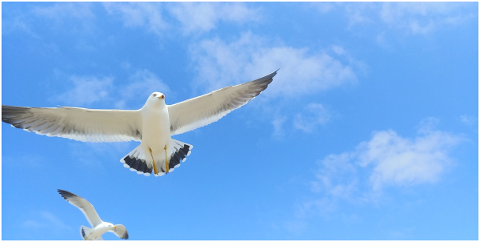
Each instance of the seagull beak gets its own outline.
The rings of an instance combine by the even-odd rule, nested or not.
[[[161,94],[163,95],[159,96],[159,99],[164,99],[165,97],[165,95]]]

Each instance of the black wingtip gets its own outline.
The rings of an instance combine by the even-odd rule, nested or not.
[[[267,76],[265,76],[259,79],[273,79],[273,78],[277,73],[280,69],[279,67],[278,69],[271,73],[266,75]]]
[[[57,188],[58,193],[66,200],[69,200],[67,199],[71,197],[78,196],[70,192],[64,190],[58,189]]]
[[[277,70],[273,72],[255,80],[251,81],[251,83],[255,83],[264,87],[262,90],[263,91],[268,85],[269,84],[273,81],[273,78],[277,73],[279,69],[277,69]],[[259,94],[258,92],[257,95]]]

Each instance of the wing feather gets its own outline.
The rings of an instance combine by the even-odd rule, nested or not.
[[[245,83],[234,86],[230,86],[178,103],[172,105],[168,105],[171,127],[171,135],[181,134],[209,124],[215,122],[230,112],[244,105],[262,92],[273,81],[273,77],[277,74],[278,70],[261,78]]]
[[[92,204],[83,198],[72,193],[64,190],[58,189],[59,194],[66,200],[73,205],[80,209],[85,216],[92,227],[95,227],[101,223],[102,223],[102,221],[98,215]]]
[[[20,107],[14,106],[2,105],[2,121],[11,124],[12,126],[40,134],[50,136],[57,136],[85,142],[114,142],[136,140],[141,141],[141,115],[139,110],[106,110],[79,108],[71,107],[49,108]]]

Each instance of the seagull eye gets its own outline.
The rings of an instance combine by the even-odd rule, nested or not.
[[[153,97],[156,97],[156,94],[152,94]]]

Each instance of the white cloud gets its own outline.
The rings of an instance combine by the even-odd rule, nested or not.
[[[82,77],[74,75],[69,78],[74,85],[73,89],[67,91],[50,99],[53,101],[59,101],[67,105],[83,106],[91,104],[105,99],[110,96],[113,90],[113,77],[105,77],[101,78],[93,77]]]
[[[459,138],[440,131],[436,131],[417,137],[413,140],[407,139],[401,137],[393,131],[382,131],[375,133],[372,139],[359,145],[357,149],[358,156],[361,166],[372,166],[373,170],[370,176],[369,181],[374,191],[378,191],[385,186],[394,185],[398,186],[419,184],[424,183],[434,183],[438,181],[451,161],[448,152],[450,148],[458,143]]]
[[[416,137],[412,139],[402,137],[392,130],[374,132],[370,140],[362,142],[352,151],[343,153],[339,155],[333,154],[329,155],[319,163],[320,166],[316,174],[316,178],[312,183],[312,191],[323,193],[335,198],[343,197],[352,198],[356,200],[370,200],[381,193],[383,188],[389,186],[399,187],[438,182],[453,160],[450,156],[450,150],[461,142],[461,137],[444,131],[439,131],[434,128],[436,120],[427,119],[419,126]]]
[[[402,137],[392,130],[374,132],[370,140],[362,142],[352,150],[338,154],[330,154],[318,162],[318,168],[315,172],[315,179],[309,182],[309,187],[312,192],[312,197],[296,203],[294,208],[295,216],[294,221],[304,222],[308,219],[319,216],[328,217],[345,201],[352,204],[376,203],[384,196],[385,188],[390,187],[398,188],[415,186],[421,184],[433,184],[441,180],[442,176],[449,168],[453,159],[449,152],[462,141],[461,136],[438,130],[434,127],[439,120],[430,118],[422,121],[417,128],[417,135],[413,138]]]
[[[331,115],[329,111],[321,104],[317,103],[310,103],[304,108],[303,112],[297,113],[294,118],[293,122],[294,128],[299,129],[307,133],[311,133],[315,128],[316,126],[320,125],[324,125],[331,119]]]
[[[104,3],[104,6],[107,12],[112,15],[120,15],[126,27],[141,27],[145,28],[149,31],[157,35],[161,35],[170,25],[163,19],[161,5],[160,3]]]
[[[191,46],[190,52],[198,72],[197,85],[206,87],[211,91],[232,84],[253,80],[280,68],[279,72],[274,81],[270,86],[266,96],[284,96],[291,97],[297,95],[314,93],[358,80],[353,69],[357,66],[348,66],[333,54],[329,54],[330,49],[323,51],[314,51],[307,48],[293,48],[250,33],[244,33],[236,40],[228,43],[217,38],[204,40]]]
[[[242,23],[242,22],[258,20],[258,10],[250,9],[243,3],[201,3],[186,2],[182,3],[169,4],[169,9],[171,13],[182,25],[182,31],[184,34],[188,34],[196,32],[205,32],[215,28],[219,21],[226,21]]]

